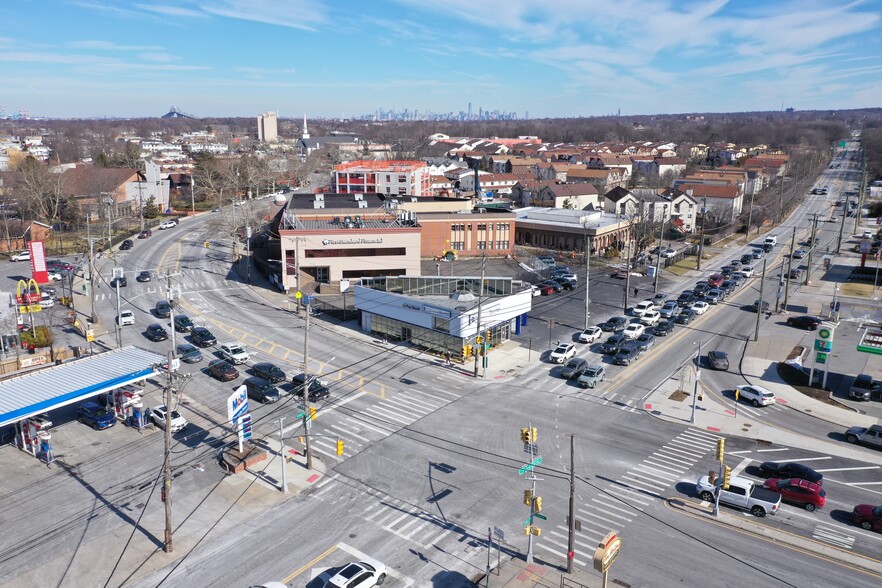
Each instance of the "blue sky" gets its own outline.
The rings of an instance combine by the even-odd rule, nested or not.
[[[541,2],[530,0],[335,0],[7,0],[0,4],[0,104],[9,114],[23,107],[33,115],[54,117],[159,116],[172,105],[199,116],[252,116],[266,110],[278,110],[281,116],[340,117],[393,108],[456,112],[472,106],[539,116],[579,116],[586,115],[775,110],[788,105],[800,110],[879,107],[882,95],[882,0],[843,2],[756,0],[561,0]]]

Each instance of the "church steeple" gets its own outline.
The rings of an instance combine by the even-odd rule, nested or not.
[[[307,127],[307,121],[306,116],[304,113],[303,124],[302,139],[308,139],[310,138]]]

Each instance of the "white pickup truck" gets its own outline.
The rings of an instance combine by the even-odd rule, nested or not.
[[[779,508],[782,498],[780,494],[757,485],[749,479],[738,477],[731,477],[728,491],[720,489],[720,503],[747,510],[757,517],[763,517],[767,514],[776,514]],[[714,502],[715,485],[711,483],[708,476],[703,476],[696,482],[696,490],[703,501]]]

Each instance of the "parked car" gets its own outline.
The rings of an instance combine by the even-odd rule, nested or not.
[[[662,306],[659,312],[662,318],[670,318],[678,312],[680,307],[677,301],[666,301]]]
[[[721,370],[729,370],[729,361],[726,352],[718,350],[713,350],[708,353],[708,363],[712,369]]]
[[[309,402],[316,402],[328,398],[330,393],[326,383],[313,375],[309,377]],[[293,383],[292,393],[302,398],[307,381],[305,373],[301,373],[292,377],[292,385]]]
[[[631,323],[625,327],[622,333],[625,338],[631,340],[635,339],[644,333],[646,328],[645,325],[638,323]]]
[[[173,321],[174,327],[177,332],[190,332],[194,326],[194,324],[190,318],[187,315],[181,314],[175,316]]]
[[[603,365],[595,364],[589,366],[578,378],[577,382],[580,387],[587,388],[595,388],[598,383],[602,382],[605,378],[605,369]]]
[[[653,330],[653,335],[657,337],[662,336],[666,336],[675,329],[675,323],[671,320],[667,320],[659,323]]]
[[[582,358],[571,358],[560,371],[560,377],[566,379],[578,378],[588,367],[588,361]]]
[[[203,348],[208,346],[215,345],[217,341],[214,335],[205,327],[197,326],[192,329],[190,333],[191,341],[196,345]]]
[[[138,236],[139,239],[144,239],[148,238],[152,236],[152,231],[149,229],[144,229],[146,230],[141,231]]]
[[[169,318],[171,314],[171,307],[170,303],[166,300],[160,300],[155,304],[154,312],[158,318]]]
[[[31,254],[29,250],[25,250],[14,254],[9,257],[11,262],[24,261],[29,261],[31,258]]]
[[[555,293],[563,292],[563,286],[557,282],[552,280],[548,280],[539,284],[539,286],[545,286],[549,287],[553,289]]]
[[[683,308],[677,316],[673,319],[675,323],[685,325],[690,323],[695,316],[695,312],[688,308]]]
[[[563,290],[571,290],[575,287],[576,283],[573,281],[566,279],[562,277],[551,278],[550,282],[558,284]]]
[[[630,321],[627,317],[620,316],[616,316],[599,325],[602,331],[609,332],[618,332],[624,330]]]
[[[162,222],[158,227],[160,230],[164,230],[174,228],[178,225],[177,221],[173,219]]]
[[[807,315],[791,317],[787,317],[787,325],[812,331],[817,330],[821,323],[820,319],[816,317]]]
[[[210,362],[208,366],[208,374],[221,381],[225,382],[233,380],[239,377],[239,371],[230,363],[223,359],[218,359]]]
[[[178,344],[176,349],[178,357],[185,363],[197,363],[203,360],[203,353],[194,345],[187,343]]]
[[[279,390],[271,382],[259,377],[252,377],[244,380],[244,384],[246,387],[248,397],[259,401],[265,404],[277,402],[281,396]]]
[[[654,345],[655,341],[655,336],[649,332],[645,332],[636,339],[635,338],[634,342],[641,352],[645,352]]]
[[[81,423],[85,424],[91,427],[95,430],[101,430],[109,428],[116,424],[116,416],[106,408],[95,402],[89,401],[81,404],[77,410],[77,420]]]
[[[660,253],[661,257],[666,258],[672,258],[676,255],[676,251],[673,249],[667,248]]]
[[[779,478],[783,479],[792,478],[807,480],[816,484],[822,485],[823,478],[822,474],[805,465],[793,462],[762,462],[759,467],[759,475],[763,478]]]
[[[792,503],[802,506],[810,512],[815,510],[824,506],[826,502],[826,491],[819,485],[803,479],[786,479],[770,478],[765,481],[764,486],[768,489],[781,494],[783,500]]]
[[[41,294],[40,306],[44,309],[52,308],[55,304],[55,300],[52,294],[50,294],[44,287],[44,291]]]
[[[120,326],[130,326],[135,324],[135,316],[132,310],[122,310],[119,315],[118,320]]]
[[[254,375],[264,379],[274,384],[285,381],[287,377],[284,371],[275,364],[267,362],[263,362],[252,365],[252,372]]]
[[[227,342],[220,345],[220,355],[233,364],[243,364],[249,360],[249,355],[246,350],[244,343],[237,341]]]
[[[620,347],[628,340],[621,334],[616,334],[608,338],[600,347],[600,352],[609,355],[614,355],[619,352]]]
[[[534,286],[538,291],[542,295],[549,295],[555,293],[555,288],[548,284],[541,283]]]
[[[48,278],[53,281],[61,281],[64,277],[63,273],[57,270],[53,270],[49,269],[47,273]]]
[[[774,393],[763,387],[752,385],[740,385],[736,387],[740,400],[744,400],[750,402],[755,407],[772,405],[776,403],[776,399]]]
[[[151,272],[146,270],[140,272],[136,277],[136,282],[150,282],[152,278]]]
[[[168,339],[168,334],[166,330],[160,325],[157,322],[148,326],[145,333],[146,337],[152,341],[156,342],[166,340]]]
[[[854,507],[852,515],[853,522],[862,528],[869,531],[878,531],[882,532],[882,506],[876,506],[868,504],[859,504]]]
[[[552,267],[555,265],[555,261],[553,257],[552,256],[548,256],[542,255],[544,256],[539,256],[536,258],[546,266],[548,267]]]
[[[603,332],[601,328],[596,326],[591,326],[581,332],[578,337],[578,341],[581,343],[593,343],[599,340],[602,336]]]
[[[386,569],[384,564],[372,558],[363,558],[362,561],[350,563],[345,566],[327,580],[324,588],[370,588],[384,584],[386,576]]]
[[[882,447],[882,425],[872,425],[869,427],[851,427],[845,432],[847,442],[852,444],[859,443],[877,447]]]
[[[575,356],[576,350],[574,344],[568,343],[561,343],[550,353],[549,359],[553,362],[560,364],[564,363],[571,358]]]
[[[130,239],[125,239],[120,243],[119,250],[129,250],[133,248],[133,241]]]
[[[872,376],[865,374],[859,374],[852,382],[849,389],[849,398],[865,401],[869,401],[871,396],[871,390],[873,387],[874,382]]]
[[[633,342],[629,342],[620,346],[618,353],[614,356],[613,360],[614,364],[628,366],[629,365],[638,359],[642,353],[641,349]]]
[[[151,408],[151,419],[154,423],[157,426],[164,430],[166,426],[167,416],[167,407],[163,405]],[[183,417],[175,409],[171,413],[171,432],[176,433],[184,429],[188,424],[187,420]]]

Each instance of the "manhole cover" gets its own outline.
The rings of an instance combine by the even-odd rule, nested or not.
[[[748,428],[752,426],[750,423],[747,423],[743,424],[743,427]]]

